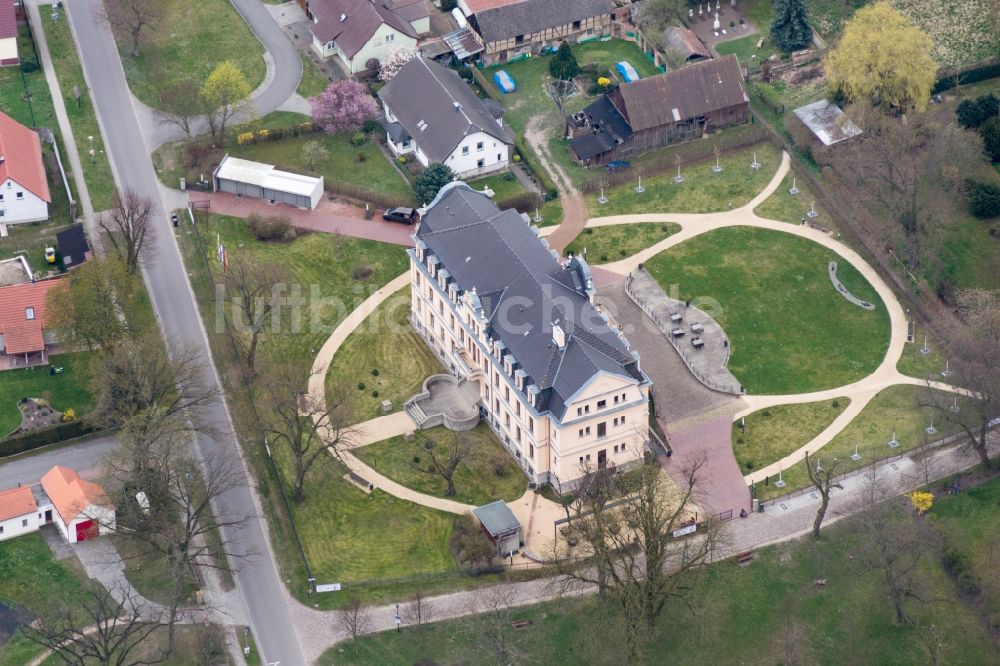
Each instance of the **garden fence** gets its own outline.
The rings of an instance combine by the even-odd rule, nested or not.
[[[677,168],[676,158],[680,157],[683,163],[698,162],[713,158],[717,147],[720,155],[728,154],[755,144],[774,140],[771,134],[766,128],[753,124],[729,130],[721,134],[700,139],[696,139],[662,149],[655,157],[643,160],[627,170],[610,173],[604,172],[591,175],[583,184],[580,190],[586,193],[597,193],[602,185],[607,188],[635,181],[639,172],[644,176],[652,176],[666,173]]]

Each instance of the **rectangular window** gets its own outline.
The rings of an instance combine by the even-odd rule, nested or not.
[[[524,41],[524,35],[517,35],[515,38],[515,44],[522,44]]]
[[[584,435],[584,431],[582,428],[578,430],[578,437],[582,438]]]
[[[19,199],[23,199],[23,192],[17,192],[16,195],[16,199],[21,200]]]
[[[385,38],[386,43],[387,42],[391,42],[394,41],[394,34],[387,34]]]
[[[584,413],[587,414],[591,413],[590,412],[590,408],[589,404],[584,406]]]
[[[623,425],[625,423],[626,419],[625,415],[623,415],[620,417],[620,421]]]
[[[534,425],[533,418],[529,416],[528,419],[528,428],[529,432],[533,433],[534,427]]]
[[[22,527],[27,527],[28,525],[28,520],[26,519],[22,519]]]
[[[589,426],[584,428],[584,433],[587,437],[588,436],[591,434],[591,429]]]
[[[581,27],[581,21],[574,21],[572,24],[572,29],[575,30],[579,30]]]
[[[577,415],[580,416],[583,414],[583,411],[581,407],[578,407],[577,410]]]
[[[521,411],[520,402],[516,402],[518,403],[515,403],[515,412],[516,416],[520,417],[521,413]]]
[[[518,443],[522,442],[521,441],[521,429],[518,425],[515,429],[515,438]]]
[[[504,389],[504,395],[505,401],[510,402],[510,391],[509,386],[505,386]]]
[[[484,143],[480,141],[481,142],[477,142],[476,147],[477,151],[482,151],[484,148]]]
[[[26,320],[35,320],[35,312],[34,308],[29,306],[25,308],[25,314]]]
[[[494,371],[494,386],[498,387],[499,385],[499,375],[497,371]]]
[[[616,406],[619,402],[619,396],[617,395],[615,396],[613,401]]]
[[[509,413],[505,413],[505,424],[508,429],[511,427],[511,422],[510,415]]]
[[[601,400],[597,402],[597,410],[601,410],[606,408],[606,400]]]
[[[483,168],[485,165],[485,160],[483,159],[478,159],[477,162],[477,168]]]
[[[616,416],[613,421],[613,425],[617,427],[619,423],[619,420]]]
[[[534,459],[535,453],[533,444],[529,444],[529,455],[532,460]]]
[[[614,445],[613,450],[615,454],[617,454],[619,450],[619,446],[618,445]]]
[[[597,437],[606,437],[606,422],[601,422],[597,424]]]
[[[469,155],[470,150],[468,146],[463,146],[462,149],[462,156]]]

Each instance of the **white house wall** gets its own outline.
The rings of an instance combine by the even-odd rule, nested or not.
[[[26,223],[48,220],[48,203],[23,187],[11,179],[7,179],[0,186],[0,211],[4,211],[0,218],[0,222],[11,224]],[[20,199],[17,193],[21,194]]]
[[[402,47],[416,50],[417,41],[386,24],[382,24],[368,41],[348,63],[350,72],[354,74],[364,71],[366,62],[373,58],[383,61],[393,49]]]
[[[0,541],[1,541],[39,530],[39,524],[38,513],[32,512],[24,515],[8,519],[4,521],[0,521],[0,527],[2,527],[2,531],[0,531]]]
[[[465,137],[445,162],[458,177],[475,176],[507,168],[509,161],[509,145],[498,139],[483,132],[476,132]],[[463,149],[468,149],[467,154],[463,154]],[[483,160],[483,165],[479,166],[479,160]],[[476,147],[482,142],[482,149]]]

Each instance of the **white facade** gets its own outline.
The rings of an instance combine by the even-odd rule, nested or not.
[[[28,223],[47,220],[49,216],[47,202],[20,185],[12,179],[8,178],[0,186],[0,222],[8,224]]]
[[[77,543],[77,526],[93,520],[98,526],[98,534],[103,535],[113,533],[116,523],[116,515],[114,509],[90,504],[79,515],[67,524],[57,510],[54,514],[54,523],[67,541]]]
[[[322,44],[314,34],[312,44],[314,49],[321,58],[337,57],[341,60],[346,70],[351,74],[356,74],[365,70],[367,61],[373,58],[381,61],[387,57],[391,51],[401,47],[416,50],[417,40],[395,29],[387,24],[382,23],[372,36],[352,58],[343,53],[334,40]]]
[[[33,511],[29,513],[11,518],[0,522],[0,541],[19,536],[32,532],[37,531],[42,523],[43,507],[38,507],[38,511]],[[47,508],[51,509],[51,505]]]
[[[473,295],[456,296],[455,289],[445,289],[445,270],[432,255],[425,257],[419,248],[409,251],[411,259],[411,322],[449,371],[456,376],[477,382],[488,421],[504,445],[531,479],[537,483],[551,483],[558,488],[571,489],[585,469],[614,464],[618,467],[628,467],[641,461],[648,441],[648,386],[632,377],[606,373],[595,374],[587,384],[567,400],[565,415],[560,419],[553,412],[535,409],[535,395],[523,385],[523,377],[510,369],[509,363],[485,335],[485,322],[479,320],[473,309]]]

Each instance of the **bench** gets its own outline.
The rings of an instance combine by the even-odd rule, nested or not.
[[[526,628],[532,624],[532,621],[528,619],[518,619],[520,620],[515,620],[511,623],[513,628],[518,629]]]
[[[684,316],[678,313],[674,313],[670,315],[670,317],[671,321],[675,323],[682,321],[683,317]]]
[[[704,342],[702,338],[696,337],[691,340],[693,348],[699,349],[704,346]]]
[[[672,329],[672,333],[673,337],[677,338],[682,337],[686,334],[684,330],[680,328]]]
[[[366,492],[370,492],[374,490],[374,485],[359,475],[352,471],[350,471],[344,475],[345,479],[354,484]]]
[[[747,565],[753,560],[754,556],[752,551],[747,551],[740,553],[735,556],[735,563],[739,565],[743,566]]]
[[[692,323],[690,327],[692,332],[697,333],[702,333],[704,329],[704,327],[699,323]]]

